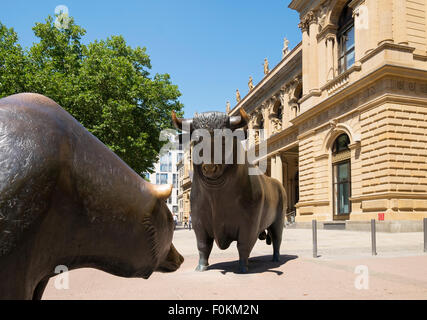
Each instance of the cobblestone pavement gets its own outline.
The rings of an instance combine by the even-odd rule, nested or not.
[[[281,261],[277,263],[271,262],[272,247],[266,245],[264,241],[258,241],[252,252],[249,267],[249,274],[237,274],[237,263],[238,255],[235,242],[225,251],[219,250],[215,245],[211,255],[209,270],[201,273],[194,271],[198,257],[194,232],[184,229],[177,229],[174,236],[174,244],[186,260],[176,273],[154,273],[148,280],[119,278],[94,269],[84,269],[74,270],[69,273],[69,290],[57,290],[54,286],[55,277],[51,279],[46,289],[43,299],[194,299],[376,299],[427,299],[427,255],[423,251],[423,233],[377,233],[377,256],[371,256],[371,241],[369,232],[344,231],[340,230],[318,230],[318,258],[312,258],[312,238],[310,229],[285,229],[281,252]],[[368,285],[367,289],[357,289],[355,283]],[[355,273],[357,267],[365,270],[363,274]],[[362,282],[361,277],[368,274]]]

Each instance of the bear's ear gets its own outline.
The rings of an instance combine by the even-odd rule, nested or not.
[[[151,187],[150,188],[155,197],[161,200],[165,200],[169,198],[172,192],[172,184],[157,185],[151,184],[150,183]]]

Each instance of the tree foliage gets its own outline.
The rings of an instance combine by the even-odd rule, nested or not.
[[[67,29],[57,29],[54,25],[53,18],[49,16],[44,23],[37,23],[32,29],[40,41],[24,51],[19,44],[17,35],[13,29],[9,29],[0,22],[0,97],[22,92],[34,92],[46,95],[54,100],[70,113],[90,131],[133,168],[138,173],[150,171],[164,142],[159,141],[160,130],[171,127],[170,115],[172,110],[182,111],[182,104],[177,100],[181,95],[177,86],[172,84],[168,74],[156,74],[150,77],[151,62],[145,48],[128,46],[123,36],[116,36],[84,45],[81,40],[86,31],[70,20]]]

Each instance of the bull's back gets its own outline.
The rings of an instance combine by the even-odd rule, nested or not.
[[[59,172],[59,156],[61,152],[61,141],[63,137],[59,119],[54,116],[59,107],[51,100],[43,96],[31,94],[20,94],[0,99],[0,230],[0,256],[8,253],[13,248],[21,237],[23,232],[31,226],[48,208],[52,191],[55,186]]]
[[[58,188],[60,192],[67,195],[92,218],[113,219],[121,217],[127,212],[150,211],[153,205],[153,197],[145,188],[144,181],[125,163],[106,146],[82,126],[79,122],[52,100],[41,95],[28,93],[15,95],[0,100],[0,161],[5,163],[11,168],[0,179],[0,183],[5,186],[5,192],[0,188],[0,198],[4,198],[6,192],[15,194],[16,187],[23,181],[39,176],[44,179],[37,179],[37,184],[30,188],[29,193],[44,185],[46,190],[46,198],[54,186]]]

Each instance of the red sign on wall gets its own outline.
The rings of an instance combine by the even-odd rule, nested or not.
[[[383,213],[379,213],[378,216],[378,220],[380,221],[384,221],[384,218],[385,214]]]

